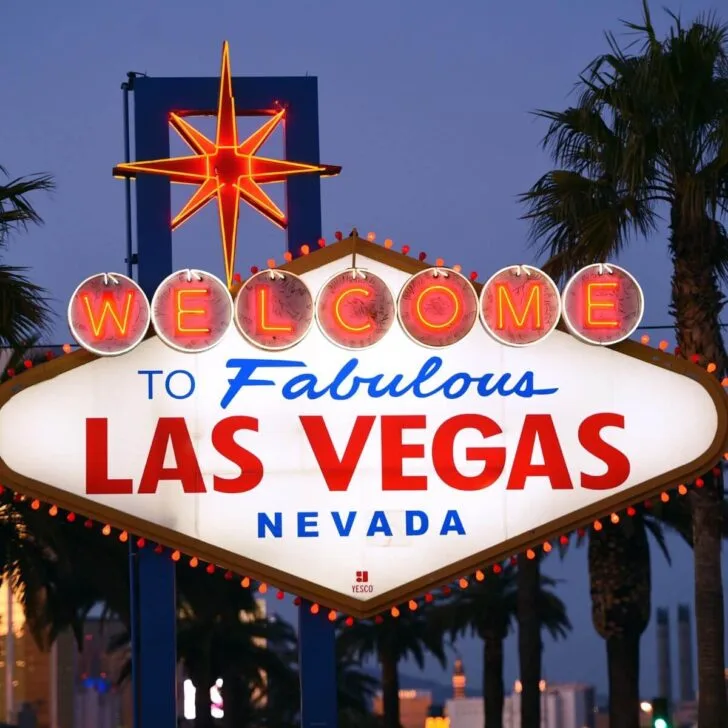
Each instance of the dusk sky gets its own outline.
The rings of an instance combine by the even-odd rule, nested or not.
[[[639,20],[640,0],[529,0],[495,3],[473,0],[451,2],[374,0],[362,4],[330,0],[202,3],[189,0],[128,0],[124,3],[41,0],[33,3],[4,3],[0,17],[0,67],[3,79],[0,162],[12,178],[41,171],[56,175],[57,192],[34,199],[46,225],[14,238],[5,262],[30,267],[32,278],[51,292],[57,316],[51,343],[70,341],[64,313],[69,295],[82,279],[100,271],[124,271],[124,184],[110,176],[113,165],[123,160],[121,83],[129,70],[156,76],[219,76],[222,41],[229,40],[233,76],[318,76],[322,162],[343,166],[341,176],[322,180],[324,233],[330,240],[336,230],[370,232],[395,241],[480,274],[481,280],[505,265],[537,262],[527,243],[527,228],[517,199],[550,165],[539,145],[546,124],[528,113],[537,108],[563,109],[579,73],[591,58],[606,49],[604,30],[622,31],[619,19]],[[591,624],[586,548],[572,553],[562,563],[554,554],[543,564],[546,572],[565,581],[558,587],[575,628],[564,643],[546,642],[544,677],[550,681],[586,681],[606,691],[606,651]],[[645,325],[667,324],[670,269],[663,230],[648,240],[638,240],[620,261],[641,281],[646,297]],[[215,206],[210,205],[175,234],[175,265],[223,273]],[[676,538],[670,538],[673,567],[653,548],[653,606],[670,606],[674,632],[676,604],[693,599],[692,552]],[[282,261],[286,236],[249,208],[242,209],[237,269],[244,273],[272,256]],[[643,639],[642,689],[648,698],[656,691],[654,621]],[[472,687],[481,684],[482,646],[469,639],[458,644]],[[707,0],[691,0],[670,6],[688,19],[711,8]],[[507,645],[506,687],[518,677],[516,642],[512,637]],[[264,149],[268,157],[282,155],[281,137],[274,137]],[[173,210],[181,208],[190,189],[172,190]],[[425,671],[428,678],[450,679],[433,661]],[[660,2],[653,9],[659,29],[666,27]],[[280,204],[282,185],[266,188]],[[255,127],[249,120],[240,119],[241,132]],[[674,341],[669,331],[652,337]],[[183,151],[176,138],[171,151]],[[198,127],[211,131],[209,119]],[[673,666],[678,662],[673,638]]]

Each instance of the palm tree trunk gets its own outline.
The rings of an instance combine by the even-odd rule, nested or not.
[[[224,728],[240,728],[248,724],[251,716],[250,705],[250,691],[246,691],[245,686],[238,673],[233,667],[223,670],[223,684],[222,688],[223,710],[222,724]]]
[[[485,722],[485,728],[503,728],[504,683],[503,672],[503,664],[504,658],[502,637],[494,632],[487,632],[484,638],[484,656],[483,687]]]
[[[724,643],[724,604],[721,557],[723,523],[720,504],[723,499],[723,477],[708,473],[703,477],[704,487],[691,493],[690,500],[692,512],[695,583],[695,604],[698,662],[698,722],[701,727],[724,726],[728,718],[724,671],[725,666]],[[722,308],[722,295],[711,259],[710,246],[715,230],[714,224],[706,221],[701,230],[685,229],[679,214],[681,208],[679,201],[673,207],[671,218],[671,238],[670,243],[674,266],[671,309],[677,324],[677,339],[682,355],[689,357],[696,354],[717,365],[716,376],[725,377],[727,358],[718,319]]]
[[[518,640],[520,671],[520,678],[522,686],[521,701],[521,728],[540,728],[541,699],[540,690],[542,652],[541,629],[538,611],[538,604],[540,585],[540,566],[538,558],[530,559],[523,553],[518,556],[518,602],[517,613],[519,629]]]
[[[644,520],[639,516],[623,519],[618,525],[607,521],[599,531],[591,531],[589,539],[588,556],[593,622],[596,630],[607,644],[609,687],[610,725],[622,728],[638,728],[640,711],[639,680],[639,641],[648,624],[651,611],[651,579],[649,546]]]
[[[386,651],[380,652],[380,660],[382,675],[383,728],[400,728],[399,680],[397,659],[393,655]]]
[[[621,728],[640,728],[639,664],[640,642],[640,635],[628,634],[620,634],[606,639],[610,698],[609,703],[609,725]]]
[[[214,724],[211,712],[210,689],[213,681],[208,676],[203,676],[199,671],[192,680],[195,687],[195,728],[214,728]]]
[[[711,474],[704,475],[705,487],[691,494],[693,528],[698,669],[698,725],[725,727],[728,716],[724,670],[724,606],[721,557],[722,512],[721,505],[723,486],[722,477]]]

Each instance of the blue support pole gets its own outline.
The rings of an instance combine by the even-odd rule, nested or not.
[[[133,571],[132,634],[137,649],[133,677],[137,696],[135,728],[166,728],[174,725],[176,649],[175,640],[176,606],[174,588],[174,562],[146,548],[132,556]],[[263,78],[233,78],[233,89],[238,113],[265,113],[280,104],[286,107],[285,155],[288,160],[310,163],[319,163],[317,78]],[[142,78],[134,80],[136,160],[164,158],[169,154],[168,112],[191,109],[212,114],[216,112],[219,78]],[[337,715],[335,637],[334,625],[324,616],[311,614],[310,609],[302,606],[299,615],[299,658],[301,686],[301,728],[335,728]],[[171,204],[168,181],[159,177],[138,174],[136,182],[138,282],[150,298],[160,281],[172,272]],[[303,243],[315,244],[322,232],[320,182],[317,175],[302,175],[289,179],[286,190],[288,215],[287,248],[296,257]]]
[[[134,543],[130,548],[132,668],[134,728],[175,728],[177,724],[176,643],[176,565],[167,554],[159,554],[150,548],[138,549]],[[172,251],[172,235],[169,223],[171,203],[168,183],[154,177],[140,176],[136,183],[138,268],[137,280],[150,300],[161,281],[173,272]],[[169,156],[169,138],[167,117],[146,107],[139,99],[135,90],[135,119],[136,159],[153,159]]]
[[[336,691],[337,677],[335,651],[335,628],[323,609],[312,615],[310,602],[303,601],[299,609],[299,661],[301,696],[301,728],[335,728],[337,724],[337,696]]]

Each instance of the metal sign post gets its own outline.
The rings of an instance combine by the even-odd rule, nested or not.
[[[176,621],[175,564],[168,556],[155,553],[153,549],[140,549],[132,558],[132,613],[133,671],[135,703],[135,728],[171,728],[176,725]],[[238,115],[265,115],[280,107],[286,107],[285,159],[311,163],[319,163],[317,78],[283,78],[234,78],[232,82]],[[158,78],[140,77],[134,83],[135,156],[137,160],[160,159],[170,156],[168,114],[184,109],[214,116],[216,112],[220,80],[216,78]],[[300,612],[299,635],[301,686],[301,719],[303,728],[333,728],[336,723],[336,684],[334,628],[323,613],[313,614],[303,605]],[[138,283],[150,298],[158,284],[173,271],[170,186],[166,179],[149,175],[138,175],[136,186]],[[315,174],[292,177],[287,183],[288,249],[295,257],[303,243],[314,245],[321,235],[320,180]]]

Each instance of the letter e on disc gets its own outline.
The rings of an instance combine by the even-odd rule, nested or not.
[[[68,323],[72,334],[81,347],[99,356],[112,356],[127,353],[136,347],[143,339],[148,329],[150,320],[150,306],[145,294],[136,282],[126,276],[116,273],[100,273],[86,279],[76,288],[70,299],[68,309]]]
[[[613,345],[626,339],[638,328],[644,313],[644,298],[642,290],[635,278],[625,270],[612,264],[592,264],[581,269],[567,282],[562,295],[562,306],[564,320],[568,328],[574,335],[588,343],[599,345]]]
[[[428,347],[437,348],[453,345],[466,336],[472,329],[477,318],[478,300],[472,284],[462,275],[450,269],[428,268],[414,275],[406,282],[401,291],[397,303],[400,322],[405,331],[415,342]]]
[[[290,273],[272,269],[259,272],[247,279],[239,291],[235,301],[235,322],[242,335],[254,345],[264,350],[281,350],[294,346],[306,336],[313,321],[314,311],[313,298],[309,289],[300,277]]]
[[[199,352],[209,350],[219,343],[230,327],[233,317],[233,302],[230,292],[220,279],[210,273],[194,270],[181,270],[172,274],[162,281],[152,298],[151,315],[155,330],[160,339],[170,347],[183,352]]]
[[[483,326],[492,337],[501,343],[510,346],[527,346],[545,338],[557,326],[561,313],[561,298],[558,288],[551,278],[540,270],[531,266],[521,265],[504,268],[498,271],[483,286],[480,297],[480,315]]]
[[[350,268],[335,275],[324,284],[318,295],[316,303],[316,316],[319,326],[326,337],[335,344],[345,349],[362,349],[375,345],[389,330],[395,317],[395,309],[393,297],[385,282],[376,275],[367,270]]]

